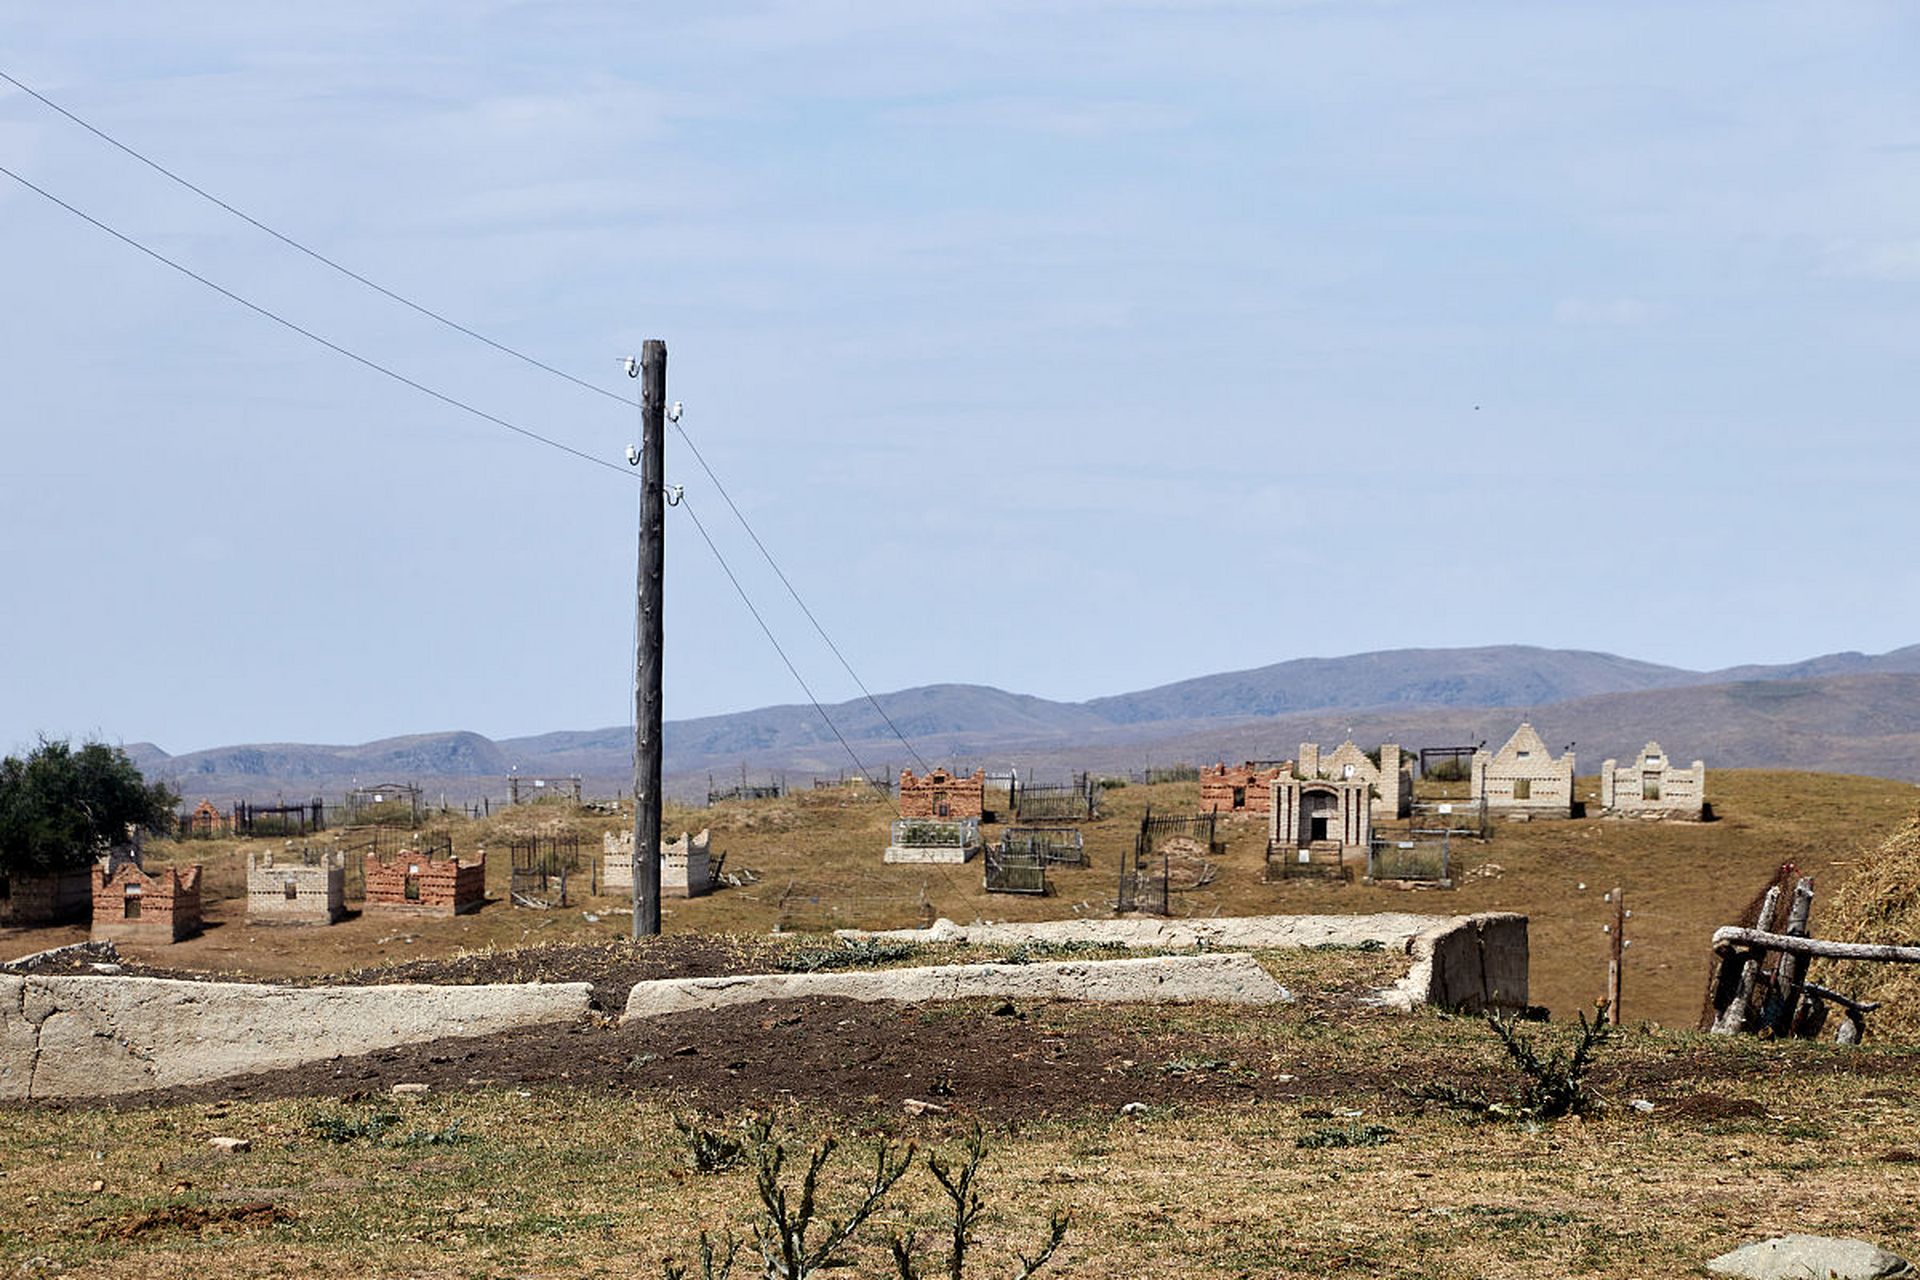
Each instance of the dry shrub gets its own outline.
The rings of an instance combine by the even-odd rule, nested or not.
[[[1850,877],[1813,913],[1813,934],[1839,941],[1909,945],[1920,944],[1920,815],[1877,848],[1862,855]],[[1869,1033],[1875,1037],[1920,1039],[1920,966],[1855,962],[1816,961],[1810,979],[1860,999],[1878,1001],[1882,1008],[1868,1016]]]

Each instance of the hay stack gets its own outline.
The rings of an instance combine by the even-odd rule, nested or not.
[[[1816,900],[1812,931],[1817,937],[1853,942],[1920,945],[1920,815],[1915,818],[1877,849],[1862,856],[1853,872],[1823,904]],[[1818,961],[1810,974],[1812,980],[1861,999],[1880,1001],[1883,1007],[1867,1018],[1870,1037],[1920,1040],[1920,966],[1847,962]]]

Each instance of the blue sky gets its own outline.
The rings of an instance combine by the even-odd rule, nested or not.
[[[1289,658],[1394,647],[1516,642],[1591,648],[1703,668],[1920,640],[1912,415],[1920,380],[1920,17],[1895,4],[942,3],[426,4],[13,6],[0,15],[0,68],[286,233],[495,338],[623,395],[619,357],[663,336],[685,425],[872,689],[961,680],[1074,699]],[[0,747],[46,730],[190,749],[242,740],[348,741],[457,726],[498,736],[618,723],[628,715],[636,484],[399,387],[242,310],[0,178],[0,529],[12,597],[0,644]],[[631,411],[482,349],[326,272],[0,84],[0,163],[251,299],[448,394],[613,461],[638,431]],[[668,715],[721,713],[801,696],[680,511],[669,521]],[[856,692],[678,449],[668,466],[821,698]]]

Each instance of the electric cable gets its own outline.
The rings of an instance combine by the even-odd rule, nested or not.
[[[346,358],[446,404],[515,433],[621,475],[628,475],[626,468],[492,414],[420,382],[321,335],[229,289],[91,215],[1,164],[0,173],[137,251],[259,315]]]
[[[0,173],[115,239],[255,313],[342,356],[439,401],[522,436],[638,481],[631,470],[516,424],[417,381],[329,339],[225,287],[96,218],[1,164]],[[683,497],[680,502],[746,607],[826,725],[864,776],[867,770],[778,641],[710,535]]]
[[[685,511],[748,610],[826,725],[863,777],[871,779],[872,776],[787,655],[690,504],[683,495],[676,505]],[[899,811],[890,790],[886,793],[888,803],[898,817]]]
[[[624,396],[576,376],[446,316],[387,287],[251,215],[81,117],[1,68],[0,77],[53,111],[124,154],[298,252],[417,313],[493,349],[586,390],[625,404],[629,403]],[[858,688],[864,698],[924,771],[931,767],[879,703],[789,579],[684,428],[673,423],[696,460],[790,596]]]

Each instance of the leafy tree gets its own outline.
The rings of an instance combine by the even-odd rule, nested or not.
[[[0,762],[0,873],[33,874],[82,865],[103,846],[123,839],[129,825],[157,832],[171,828],[179,795],[164,783],[149,784],[122,749],[89,740],[76,751],[68,741],[44,739],[24,758],[9,756]]]

